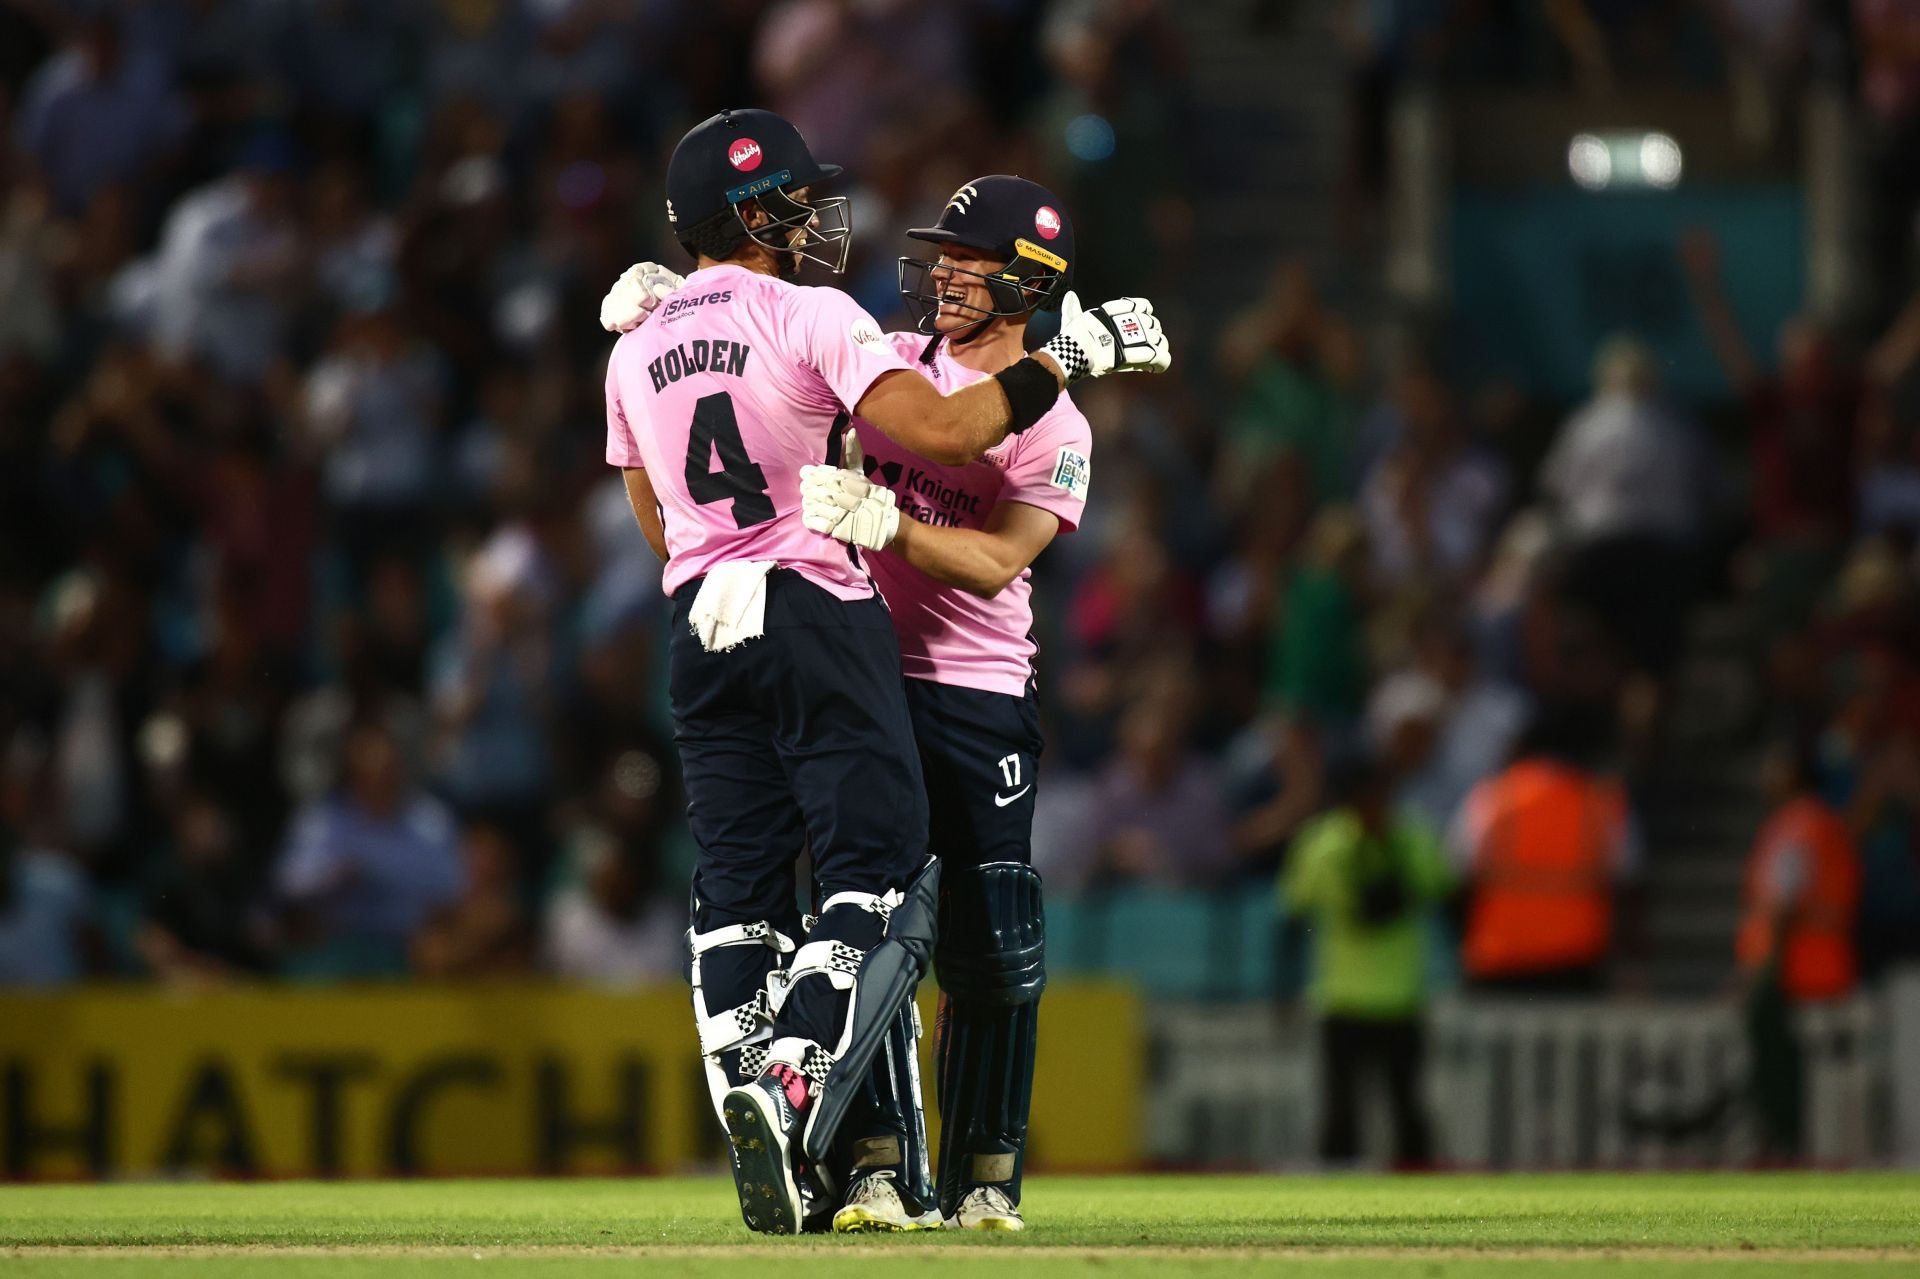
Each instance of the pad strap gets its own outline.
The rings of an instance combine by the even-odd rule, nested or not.
[[[884,920],[890,918],[892,911],[900,903],[901,895],[897,889],[884,894],[876,894],[854,891],[843,891],[829,896],[822,905],[820,915],[824,914],[835,906],[846,905],[854,906],[878,915]]]
[[[766,1064],[786,1064],[798,1070],[819,1085],[825,1082],[837,1058],[816,1041],[795,1037],[786,1037],[774,1041],[768,1048]]]
[[[851,989],[867,952],[836,939],[805,943],[797,952],[784,974],[785,983],[788,987],[807,975],[826,974],[835,988],[841,990]]]
[[[703,933],[688,929],[688,941],[691,953],[695,957],[724,946],[748,944],[763,944],[782,954],[794,952],[796,943],[766,921],[755,921],[751,923],[726,925]]]
[[[700,1050],[703,1055],[715,1054],[738,1046],[762,1033],[771,1025],[773,1013],[767,991],[756,991],[752,999],[733,1008],[697,1019],[697,1028]]]

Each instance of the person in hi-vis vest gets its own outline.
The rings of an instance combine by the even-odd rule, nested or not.
[[[1553,993],[1598,992],[1615,942],[1619,888],[1637,873],[1641,859],[1640,839],[1621,784],[1582,763],[1580,726],[1573,717],[1548,711],[1522,737],[1507,768],[1477,785],[1468,795],[1454,821],[1447,843],[1468,889],[1461,959],[1467,982],[1484,989]]]
[[[1757,976],[1772,967],[1783,993],[1794,1003],[1840,1000],[1854,992],[1858,978],[1854,926],[1861,890],[1861,868],[1852,834],[1843,818],[1818,795],[1812,758],[1806,749],[1782,744],[1769,753],[1764,778],[1774,811],[1759,833],[1749,858],[1744,881],[1742,922],[1736,949],[1743,972]]]

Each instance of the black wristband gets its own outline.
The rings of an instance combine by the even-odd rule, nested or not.
[[[1029,356],[994,375],[1006,396],[1010,410],[1007,434],[1016,434],[1035,424],[1053,405],[1060,391],[1059,379],[1048,368]]]

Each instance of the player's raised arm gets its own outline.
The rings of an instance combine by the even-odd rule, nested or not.
[[[1061,305],[1061,331],[1032,356],[1021,359],[987,380],[945,394],[919,374],[901,368],[878,375],[850,408],[901,445],[930,460],[955,465],[973,461],[1008,435],[1026,430],[1050,409],[1060,390],[1083,379],[1118,372],[1164,372],[1171,363],[1170,346],[1146,298],[1120,298],[1087,310],[1070,291]],[[660,300],[682,284],[681,277],[658,264],[644,261],[629,268],[603,299],[600,321],[609,332],[626,332],[644,323]],[[844,348],[883,345],[879,329],[846,298],[819,308],[824,323],[810,336],[821,364],[840,364]],[[855,317],[844,329],[835,325],[849,308]]]
[[[922,376],[906,371],[885,374],[875,381],[853,408],[861,417],[909,450],[934,461],[953,465],[972,461],[1005,437],[1031,427],[1051,408],[1060,390],[1082,379],[1117,372],[1163,372],[1170,364],[1170,348],[1148,299],[1121,298],[1084,311],[1071,292],[1063,302],[1061,331],[1039,350],[986,380],[944,395]]]

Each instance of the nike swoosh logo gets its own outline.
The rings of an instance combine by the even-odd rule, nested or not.
[[[1004,807],[1018,799],[1031,789],[1031,783],[1008,796],[996,793],[995,798],[996,806]]]

